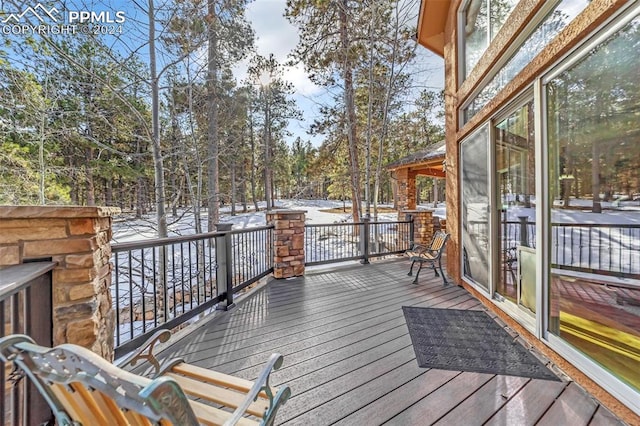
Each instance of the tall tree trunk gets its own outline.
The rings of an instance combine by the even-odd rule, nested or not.
[[[149,44],[149,54],[151,87],[152,145],[152,152],[154,167],[156,222],[157,220],[157,234],[159,238],[167,237],[168,233],[165,206],[165,192],[163,159],[161,149],[159,115],[159,79],[157,71],[155,40],[155,9],[153,0],[148,0]],[[158,300],[158,316],[162,319],[167,320],[169,316],[169,309],[167,297],[168,291],[168,287],[166,275],[161,272],[166,270],[166,263],[167,257],[165,249],[159,249],[158,264],[160,272],[156,292],[156,296]]]
[[[110,206],[114,205],[113,204],[113,180],[112,178],[108,178],[106,179],[105,180],[105,205]]]
[[[246,194],[247,190],[246,179],[246,158],[242,158],[242,164],[240,170],[240,201],[242,205],[243,212],[246,213],[248,209],[247,208],[247,198]],[[244,146],[244,141],[243,144]]]
[[[165,196],[164,173],[163,159],[161,151],[159,116],[159,80],[157,72],[155,41],[155,15],[154,0],[148,0],[148,7],[149,35],[149,54],[151,86],[152,116],[152,153],[154,166],[155,188],[155,199],[157,230],[158,237],[162,238],[167,236],[167,222],[165,208]]]
[[[389,111],[391,100],[392,91],[397,74],[396,69],[396,64],[398,53],[398,47],[399,33],[401,26],[399,20],[398,4],[396,4],[394,32],[392,54],[389,73],[389,77],[386,86],[383,110],[382,125],[379,141],[378,152],[378,160],[375,173],[374,194],[374,221],[378,220],[378,208],[377,199],[381,184],[382,172],[382,161],[389,124]],[[397,208],[397,198],[394,190],[394,208]]]
[[[251,192],[252,200],[256,213],[258,210],[258,206],[256,192],[256,179],[255,170],[256,166],[255,155],[255,142],[253,121],[250,114],[250,136],[251,158],[251,165],[250,170],[251,178],[250,176],[251,186]]]
[[[236,215],[236,191],[237,193],[236,184],[236,162],[234,158],[231,163],[231,177],[230,175],[231,183],[231,195],[230,199],[231,205],[231,215],[234,216]]]
[[[122,190],[123,186],[122,179],[119,177],[115,184],[116,189],[119,194],[121,194],[121,196],[117,197],[117,206],[122,210],[124,210],[125,202],[126,204],[126,199],[131,199],[129,198],[133,196],[129,193],[126,193]]]
[[[92,161],[93,157],[93,150],[90,148],[86,148],[85,153],[84,170],[86,197],[86,205],[91,206],[95,206],[96,202],[95,197],[95,188],[92,170],[90,165]]]
[[[262,88],[265,103],[264,114],[265,119],[264,126],[264,150],[265,154],[264,171],[265,198],[267,211],[273,206],[272,202],[273,198],[271,172],[271,157],[270,140],[271,136],[270,127],[270,114],[269,97],[267,94],[267,88]]]
[[[208,17],[209,21],[208,34],[208,58],[207,81],[208,128],[208,173],[207,177],[208,191],[208,232],[214,231],[215,224],[219,222],[219,170],[218,157],[219,153],[218,126],[218,106],[217,101],[218,63],[217,59],[218,51],[218,42],[216,25],[217,17],[215,7],[216,3],[215,0],[208,0]]]
[[[354,96],[353,73],[353,67],[351,62],[349,49],[350,45],[348,37],[348,15],[347,17],[348,4],[347,0],[341,0],[339,11],[339,22],[340,42],[344,57],[344,62],[342,65],[344,84],[344,98],[346,113],[346,131],[348,140],[349,152],[349,160],[351,171],[351,184],[352,214],[354,222],[359,222],[361,214],[360,175],[357,141],[356,122]]]
[[[186,68],[187,76],[187,93],[190,133],[190,139],[193,144],[193,154],[195,158],[196,170],[196,189],[194,192],[191,180],[190,170],[188,163],[187,154],[183,148],[182,153],[183,167],[192,207],[194,210],[195,233],[202,233],[202,220],[201,216],[202,202],[203,172],[203,164],[198,147],[194,119],[195,116],[193,104],[193,81],[191,77],[191,67],[188,55]]]
[[[45,138],[46,116],[45,111],[42,111],[41,114],[38,148],[39,181],[39,201],[41,205],[46,205],[45,192],[45,181],[46,167],[44,159],[44,146]],[[48,94],[47,87],[48,78],[45,82],[45,88],[44,92],[45,96]]]
[[[375,9],[371,13],[370,22],[368,32],[369,39],[368,66],[368,91],[367,114],[367,123],[365,149],[365,213],[368,218],[371,214],[371,196],[370,192],[371,168],[372,125],[373,103],[374,88],[373,79],[373,59],[374,49],[373,28],[375,16]],[[372,7],[375,8],[375,2]]]

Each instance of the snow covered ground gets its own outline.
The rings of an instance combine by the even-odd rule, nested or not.
[[[339,223],[351,221],[350,202],[345,203],[347,212],[341,213],[330,213],[322,211],[335,208],[342,209],[344,204],[340,201],[330,200],[278,200],[275,208],[306,210],[306,224],[322,224]],[[113,243],[119,243],[156,238],[155,217],[152,213],[140,219],[117,217],[113,227]],[[257,227],[266,225],[266,218],[264,210],[265,205],[262,201],[259,205],[260,211],[256,212],[252,210],[247,213],[241,213],[241,205],[236,207],[238,212],[236,216],[230,216],[230,206],[224,206],[221,210],[221,223],[233,223],[233,230]],[[195,234],[195,226],[193,213],[188,211],[179,211],[179,218],[168,217],[169,236],[180,236]],[[383,213],[379,215],[378,221],[397,221],[397,213]],[[440,203],[434,214],[444,218],[444,203]],[[206,233],[207,212],[203,211],[202,216],[203,228]],[[391,207],[385,204],[384,207]]]

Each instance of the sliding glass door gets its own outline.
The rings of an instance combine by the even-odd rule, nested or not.
[[[526,311],[534,313],[536,304],[535,253],[535,155],[533,99],[511,112],[505,117],[498,120],[494,126],[495,165],[496,205],[498,220],[496,231],[499,250],[496,262],[497,270],[496,294],[518,305]]]
[[[488,161],[488,148],[489,128],[486,126],[461,143],[461,187],[462,248],[463,252],[463,275],[488,291],[489,287],[490,238],[489,237],[490,207]]]

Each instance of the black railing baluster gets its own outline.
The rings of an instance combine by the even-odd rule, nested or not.
[[[189,292],[190,295],[189,300],[189,304],[191,310],[193,307],[193,301],[194,297],[193,292],[193,272],[192,268],[193,262],[190,260],[192,259],[191,242],[188,242],[187,245],[188,258],[187,259],[189,260],[188,264],[189,282],[188,280]]]
[[[602,232],[598,229],[596,229],[596,236],[598,243],[598,269],[602,269],[602,250],[603,246],[602,241]]]
[[[145,333],[146,331],[146,308],[145,303],[146,295],[145,280],[145,276],[144,267],[142,267],[141,282],[141,292],[142,296],[141,300],[142,314],[142,332]],[[145,260],[144,252],[144,247],[141,250],[141,263]]]
[[[130,332],[129,339],[132,339],[134,336],[134,322],[133,322],[135,311],[134,313],[133,292],[133,280],[129,280],[129,307],[130,305],[129,313],[129,326]],[[129,277],[132,277],[132,259],[133,261],[132,251],[130,251],[128,257],[129,273]]]
[[[608,249],[609,253],[608,254],[609,258],[609,262],[608,267],[610,270],[612,267],[612,261],[613,253],[612,248],[613,248],[612,244],[611,233],[611,229],[609,229],[608,238]]]
[[[574,249],[573,251],[574,243],[574,232],[571,232],[570,235],[570,264],[574,264]],[[578,253],[579,257],[578,262],[581,263],[582,259],[582,246],[581,237],[582,233],[580,229],[579,236],[579,249]],[[564,231],[566,231],[566,228],[564,228]]]
[[[13,405],[11,410],[12,414],[12,424],[21,424],[20,417],[21,412],[20,407],[20,397],[24,392],[24,381],[20,381],[17,385],[14,385],[13,390],[12,401]],[[13,329],[11,334],[22,334],[25,332],[20,328],[19,306],[19,302],[18,300],[20,293],[15,293],[11,298],[11,313]]]
[[[208,239],[209,243],[208,242],[209,264],[209,281],[210,285],[209,289],[212,299],[214,296],[213,278],[215,275],[214,264],[215,260],[212,254],[213,239],[209,238],[211,239]]]
[[[629,228],[629,240],[628,244],[629,248],[628,252],[629,254],[629,259],[627,263],[628,265],[629,263],[629,273],[633,272],[632,271],[632,258],[633,242],[636,241],[636,242],[640,241],[640,235],[639,235],[634,239],[632,235],[633,233],[633,229]],[[640,246],[637,251],[640,252]],[[639,272],[640,274],[640,268],[638,268]],[[640,262],[639,265],[640,267]]]
[[[181,302],[181,313],[185,313],[185,302],[186,296],[185,292],[184,271],[184,264],[185,260],[184,255],[183,243],[181,242],[179,246],[180,248],[180,258],[181,262],[180,271],[180,280]]]
[[[120,345],[120,316],[121,312],[119,291],[120,285],[120,278],[119,257],[119,253],[116,253],[114,257],[114,268],[115,290],[115,309],[116,319],[115,317],[116,324],[115,328],[116,332],[115,341],[115,345],[118,346]]]
[[[157,296],[157,286],[156,269],[154,266],[153,277],[153,296],[154,318],[154,328],[158,326],[157,316],[156,314],[158,309]],[[155,265],[157,264],[156,255],[156,248],[152,246],[152,264]],[[117,347],[119,345],[119,341],[118,343]]]
[[[237,234],[233,236],[236,241],[236,255],[233,262],[234,266],[234,288],[238,283],[243,281],[244,271],[246,264],[249,260],[247,251],[244,251],[244,259],[242,258],[242,254],[243,250],[247,248],[244,243],[244,239],[242,234]]]

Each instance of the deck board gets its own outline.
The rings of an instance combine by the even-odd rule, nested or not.
[[[547,381],[548,380],[532,379],[491,418],[486,424],[491,426],[510,425],[535,425],[542,416],[564,389],[567,385],[566,383]]]
[[[448,425],[456,425],[465,424],[469,419],[473,419],[479,423],[484,423],[514,395],[525,385],[531,380],[529,378],[510,376],[497,375],[476,392],[455,408],[449,412],[436,423],[443,426]]]
[[[552,426],[560,424],[588,424],[593,416],[598,407],[595,401],[589,398],[582,389],[578,387],[575,383],[570,383],[541,419],[538,424]]]
[[[401,260],[326,269],[309,273],[303,278],[273,281],[240,303],[237,309],[227,313],[219,313],[162,352],[161,357],[179,356],[191,363],[251,380],[255,379],[271,353],[278,352],[284,355],[284,367],[272,375],[272,385],[288,384],[293,396],[279,411],[275,424],[300,425],[373,425],[385,423],[409,425],[446,424],[534,424],[540,420],[553,421],[567,415],[564,405],[592,407],[591,414],[581,408],[578,424],[610,425],[622,424],[607,410],[599,406],[584,392],[576,392],[566,383],[496,375],[422,368],[418,367],[401,306],[484,310],[482,304],[463,289],[454,285],[443,286],[440,278],[427,271],[421,275],[419,285],[411,284],[412,277],[406,277],[409,261]]]
[[[492,379],[494,375],[482,373],[468,372],[463,372],[416,403],[410,406],[386,423],[390,425],[407,425],[432,424],[436,422],[440,419]]]
[[[407,382],[402,385],[394,388],[382,385],[382,396],[356,411],[336,423],[340,425],[361,425],[380,424],[386,422],[401,412],[408,406],[416,403],[461,373],[460,372],[434,369],[429,369],[422,374]],[[416,368],[416,364],[410,363],[411,368]]]
[[[604,407],[600,405],[594,415],[589,424],[589,426],[609,426],[620,425],[619,421],[609,410]]]

